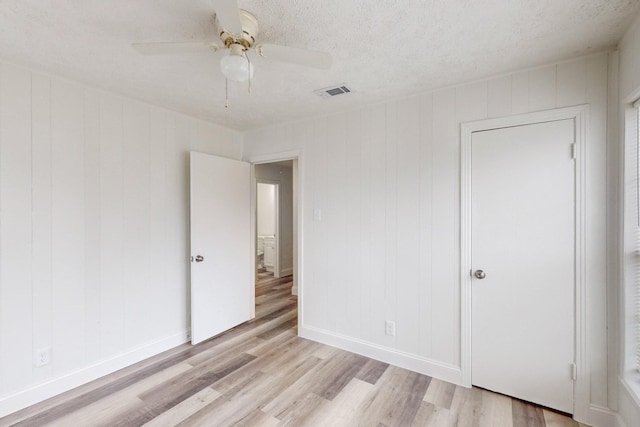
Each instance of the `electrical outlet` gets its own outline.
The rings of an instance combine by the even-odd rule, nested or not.
[[[50,360],[50,348],[48,347],[44,347],[46,348],[41,348],[36,350],[34,356],[34,363],[36,367],[41,367],[46,365],[49,364]]]
[[[393,336],[397,335],[396,334],[396,323],[393,321],[388,320],[386,321],[385,322],[385,331],[386,335]]]

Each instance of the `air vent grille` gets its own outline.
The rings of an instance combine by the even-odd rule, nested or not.
[[[315,93],[324,98],[329,98],[340,95],[352,93],[352,89],[348,87],[344,82],[343,84],[337,85],[332,87],[321,89],[314,91]]]

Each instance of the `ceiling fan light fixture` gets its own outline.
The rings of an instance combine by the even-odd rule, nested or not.
[[[247,58],[243,47],[237,43],[230,46],[230,51],[229,55],[223,56],[220,61],[220,64],[222,72],[227,79],[236,82],[243,82],[253,77],[253,66]]]

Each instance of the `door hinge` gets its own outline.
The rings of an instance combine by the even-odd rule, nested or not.
[[[571,151],[572,159],[577,159],[577,145],[575,142],[571,144]]]
[[[575,363],[571,363],[571,376],[573,381],[577,380],[577,366]]]

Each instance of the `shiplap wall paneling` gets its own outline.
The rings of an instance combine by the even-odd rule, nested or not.
[[[363,337],[368,341],[380,343],[386,346],[393,346],[394,338],[385,334],[384,314],[388,302],[385,296],[386,270],[385,260],[386,252],[385,238],[386,210],[386,194],[384,190],[386,181],[386,166],[385,125],[386,109],[384,105],[364,109],[362,118],[363,134],[363,167],[368,173],[368,179],[363,176],[362,182],[367,191],[362,194],[363,208],[363,224],[368,224],[363,233],[363,245],[370,241],[370,247],[362,247],[367,256],[365,262],[361,300]]]
[[[361,220],[363,204],[362,197],[361,155],[362,149],[362,135],[361,131],[362,121],[361,111],[357,110],[346,114],[346,124],[345,171],[343,184],[346,188],[346,193],[351,202],[345,204],[346,222],[346,233],[345,238],[346,246],[349,250],[348,259],[351,265],[347,268],[345,279],[350,284],[346,289],[343,299],[345,306],[341,307],[348,315],[338,317],[342,320],[341,331],[347,336],[360,336],[362,329],[362,315],[360,299],[362,292],[362,273],[361,254],[358,249],[362,246],[363,230]]]
[[[430,309],[425,311],[423,307],[429,307],[433,297],[433,254],[440,249],[433,247],[433,214],[434,206],[430,196],[433,192],[434,184],[433,168],[434,164],[434,98],[432,94],[426,94],[420,98],[419,147],[419,215],[419,292],[418,297],[420,310],[418,322],[420,347],[416,354],[432,359],[432,333],[433,321]]]
[[[52,245],[54,249],[52,260],[52,277],[53,335],[52,362],[55,375],[65,374],[77,367],[86,364],[84,323],[85,319],[85,281],[84,266],[85,256],[84,223],[85,219],[84,202],[84,100],[82,88],[68,82],[54,81],[52,85],[51,107],[52,117]]]
[[[32,230],[33,312],[39,314],[33,317],[33,349],[50,348],[52,341],[52,327],[51,323],[52,313],[52,282],[51,278],[52,258],[52,177],[51,173],[52,163],[51,126],[51,83],[48,77],[33,73],[32,80],[32,133],[31,137],[32,155]],[[50,364],[33,369],[33,382],[44,380],[52,375],[52,368]],[[0,120],[4,115],[0,112]]]
[[[621,129],[611,123],[619,123],[620,106],[619,75],[620,56],[618,50],[610,54],[608,59],[607,120],[608,151],[607,156],[608,186],[607,190],[608,220],[608,234],[607,261],[608,265],[618,266],[623,253],[621,246],[624,238],[619,232],[623,223],[624,202],[620,189],[624,187],[623,180],[624,169],[618,166],[624,164],[623,152],[624,142],[621,137]],[[608,400],[610,408],[617,411],[619,407],[618,387],[620,363],[620,339],[622,335],[619,323],[619,302],[622,289],[615,285],[624,283],[624,277],[619,268],[608,268],[607,324],[609,325],[607,333],[608,345]]]
[[[556,101],[557,105],[569,106],[574,105],[581,105],[587,102],[587,85],[588,63],[592,60],[584,59],[560,64],[557,65],[557,97]],[[603,88],[606,96],[606,87]]]
[[[309,193],[305,195],[303,210],[303,217],[313,218],[313,209],[319,209],[323,211],[326,207],[326,191],[324,191],[327,173],[326,165],[327,159],[326,128],[326,120],[319,120],[313,126],[308,126],[307,141],[304,147],[305,151],[304,168],[300,171],[305,187],[310,189]],[[301,261],[306,281],[310,283],[326,283],[327,238],[324,232],[324,221],[311,221],[306,224],[305,231],[305,240],[316,241],[317,245],[304,245],[304,256]],[[300,321],[326,328],[326,314],[323,308],[327,306],[327,287],[315,286],[304,287],[305,298],[318,301],[319,305],[311,305],[308,310],[300,311]],[[269,141],[263,141],[264,146],[270,146]],[[307,158],[316,160],[310,163]]]
[[[242,157],[242,139],[238,132],[22,68],[0,62],[0,416],[14,410],[185,341],[189,324],[188,301],[188,152],[192,149],[237,159]],[[50,364],[34,367],[34,352],[41,348],[50,348]]]
[[[530,111],[529,104],[529,71],[522,71],[524,72],[515,73],[510,76],[511,82],[511,114],[513,115],[526,113]],[[494,91],[489,94],[489,99],[492,99]]]
[[[327,234],[329,249],[327,256],[327,295],[330,302],[328,309],[328,327],[339,333],[345,333],[347,327],[345,319],[349,316],[346,310],[348,306],[345,301],[345,297],[350,291],[351,284],[346,281],[347,269],[353,267],[348,257],[349,253],[345,241],[347,233],[347,213],[348,197],[346,181],[347,167],[346,147],[347,141],[347,120],[345,115],[335,117],[327,133],[327,171],[326,175],[327,195],[326,207],[323,211],[323,217],[324,229]]]
[[[410,363],[421,360],[435,372],[452,372],[460,363],[460,201],[460,123],[465,122],[587,103],[591,104],[588,153],[590,172],[588,187],[589,230],[588,311],[589,315],[588,338],[591,367],[591,404],[606,407],[606,298],[606,243],[605,226],[606,120],[607,82],[606,65],[609,57],[607,53],[528,70],[405,99],[398,99],[350,112],[247,132],[245,139],[245,156],[274,153],[303,148],[305,157],[304,203],[305,269],[302,310],[309,315],[303,319],[303,327],[310,327],[313,333],[324,330],[328,340],[353,338],[352,346],[370,345],[371,355],[386,349],[388,357],[408,357]],[[352,319],[354,306],[339,299],[359,300],[361,330],[350,329],[339,319]],[[290,138],[293,126],[304,127],[317,136],[306,141]],[[384,335],[384,320],[397,321],[397,337]],[[323,207],[323,221],[313,221],[313,207]],[[356,231],[349,228],[358,209],[360,225]],[[339,259],[347,255],[347,264]]]
[[[607,239],[607,162],[607,95],[608,61],[605,55],[586,59],[581,72],[575,72],[586,83],[575,89],[575,96],[567,98],[567,102],[576,103],[585,100],[590,105],[588,129],[589,146],[587,154],[587,168],[590,173],[586,199],[590,222],[590,226],[586,244],[588,257],[586,275],[588,279],[587,294],[587,340],[594,348],[607,349],[607,269],[605,263],[607,259]],[[607,352],[603,351],[589,351],[591,371],[591,402],[603,408],[608,407]],[[567,64],[560,64],[558,70]]]
[[[556,64],[534,70],[529,73],[529,96],[528,107],[529,111],[541,111],[551,109],[557,107],[557,90],[556,86],[557,68]]]
[[[189,192],[187,191],[189,179],[189,170],[187,165],[190,145],[190,137],[189,128],[185,117],[168,117],[166,121],[167,131],[167,177],[168,187],[167,196],[168,210],[165,219],[167,230],[165,246],[168,242],[167,268],[170,291],[167,296],[173,299],[173,301],[167,301],[171,318],[174,331],[179,332],[181,325],[190,323],[190,295],[188,285],[189,281],[190,267],[185,263],[171,261],[189,255],[188,239],[184,234],[187,227],[189,215]],[[176,301],[181,309],[176,312],[175,307]],[[184,285],[176,287],[176,282]]]
[[[377,313],[379,325],[383,326],[387,320],[395,320],[397,313],[397,284],[398,238],[397,231],[398,227],[397,220],[397,189],[398,181],[397,158],[398,142],[397,137],[398,101],[391,101],[386,104],[385,127],[385,163],[383,188],[385,197],[385,217],[384,238],[385,258],[383,263],[385,267],[384,278],[384,301],[383,310]],[[390,341],[396,346],[396,337],[389,337]]]
[[[84,292],[85,304],[84,322],[85,336],[85,351],[87,360],[98,360],[101,356],[101,338],[99,333],[101,320],[100,309],[101,282],[100,247],[100,235],[101,231],[100,216],[101,209],[100,190],[100,95],[92,91],[84,91],[84,249],[85,253],[84,264],[84,276],[85,288]],[[34,306],[34,314],[39,312]],[[38,240],[34,238],[34,242]]]
[[[123,219],[124,211],[123,138],[123,105],[120,99],[108,96],[102,96],[100,102],[100,203],[100,245],[98,253],[100,260],[100,310],[101,320],[100,324],[101,356],[106,357],[116,354],[124,347],[124,298],[123,256],[124,224]]]
[[[397,172],[397,266],[396,323],[397,348],[411,354],[419,354],[420,348],[420,340],[415,338],[420,334],[420,296],[420,232],[420,198],[415,196],[420,194],[420,99],[415,97],[399,101],[397,108],[397,135],[396,139],[398,143],[397,158],[398,167]],[[358,248],[354,246],[353,250],[357,252]]]
[[[487,82],[487,117],[492,118],[503,117],[511,115],[512,107],[512,91],[513,77],[509,75],[492,79]]]
[[[170,324],[178,324],[177,320],[169,319],[161,313],[171,312],[171,301],[167,299],[171,291],[170,283],[167,279],[168,261],[166,254],[168,249],[167,239],[168,225],[166,221],[168,214],[167,194],[166,190],[168,186],[166,171],[167,167],[167,144],[166,113],[157,109],[152,109],[148,116],[148,129],[147,146],[149,159],[148,180],[148,203],[147,207],[150,214],[148,224],[148,246],[147,285],[147,292],[153,296],[153,303],[156,307],[155,316],[149,320],[157,328],[168,333],[173,332]],[[159,339],[158,335],[152,339]]]
[[[124,239],[123,244],[123,281],[125,296],[124,314],[127,327],[125,331],[125,346],[129,347],[137,343],[144,342],[153,337],[153,323],[156,319],[156,303],[157,294],[149,278],[152,267],[150,256],[150,239],[149,220],[160,213],[150,211],[150,167],[149,110],[146,106],[133,102],[123,104],[123,180],[126,184],[123,188]],[[146,304],[154,307],[152,312],[143,312],[138,308]]]
[[[432,192],[427,198],[432,204],[432,247],[436,249],[432,253],[432,298],[428,305],[420,308],[431,313],[432,328],[429,332],[432,344],[431,358],[437,361],[454,365],[459,357],[459,349],[456,343],[460,336],[458,322],[459,303],[455,298],[457,283],[456,271],[458,249],[459,244],[456,240],[459,214],[456,209],[459,197],[458,181],[456,173],[459,169],[457,137],[458,133],[455,121],[455,89],[433,92],[433,155],[432,172],[433,180]]]
[[[33,322],[31,307],[33,294],[32,285],[31,257],[32,253],[31,144],[31,82],[30,75],[19,68],[0,63],[0,312],[0,326],[2,334],[0,338],[0,359],[2,363],[0,374],[0,386],[4,392],[20,388],[29,384],[32,379],[33,352],[31,330]],[[30,309],[19,309],[26,306]]]

